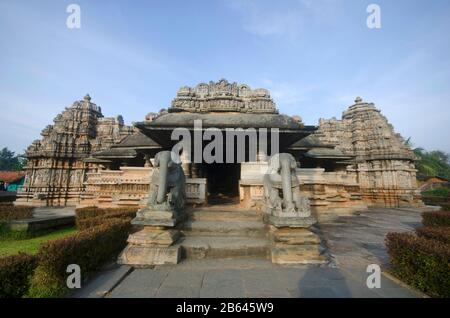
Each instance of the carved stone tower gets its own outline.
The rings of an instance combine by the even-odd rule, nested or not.
[[[53,125],[48,125],[41,133],[42,139],[34,141],[27,150],[26,154],[28,161],[26,181],[23,188],[18,194],[17,204],[42,205],[76,205],[79,201],[84,188],[85,175],[90,167],[82,161],[93,152],[106,149],[134,131],[131,127],[124,126],[122,117],[112,118],[104,118],[100,107],[91,102],[91,97],[87,94],[83,100],[74,102],[72,106],[67,108],[55,117]]]
[[[344,112],[341,120],[332,119],[326,120],[320,119],[319,128],[316,134],[323,142],[334,144],[345,154],[355,156],[356,164],[347,168],[356,174],[363,196],[369,205],[374,205],[392,207],[421,205],[420,196],[417,190],[416,179],[416,172],[414,164],[415,157],[413,152],[406,144],[400,134],[394,132],[393,127],[373,104],[364,102],[359,96],[352,105]]]

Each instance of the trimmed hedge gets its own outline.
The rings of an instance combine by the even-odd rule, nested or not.
[[[60,297],[67,293],[66,280],[68,274],[66,272],[67,266],[71,264],[76,264],[80,266],[82,278],[92,272],[97,270],[106,262],[115,258],[126,245],[126,242],[131,225],[128,220],[122,220],[112,219],[110,220],[105,220],[103,224],[80,232],[72,236],[62,239],[48,242],[41,247],[38,253],[38,258],[39,264],[32,279],[29,294],[30,297]]]
[[[23,219],[32,218],[33,214],[32,213],[34,208],[26,206],[1,205],[0,206],[0,221],[7,221]]]
[[[429,205],[433,205],[438,206],[438,205],[443,206],[449,206],[450,204],[450,197],[446,196],[448,197],[436,196],[422,195],[422,200],[425,204]]]
[[[448,211],[437,211],[433,212],[426,212],[422,213],[422,221],[423,225],[427,227],[438,226],[450,226],[450,212]]]
[[[429,295],[433,297],[450,297],[450,245],[445,243],[408,233],[389,233],[386,237],[386,244],[393,273],[405,282]]]
[[[26,294],[29,288],[30,280],[37,265],[37,259],[35,256],[23,253],[19,253],[19,254],[6,257],[0,259],[0,298],[19,298]]]
[[[416,229],[417,236],[424,237],[424,238],[436,240],[445,243],[450,244],[450,227],[424,227]]]
[[[15,201],[17,196],[14,194],[10,193],[6,193],[6,195],[4,194],[0,196],[0,205],[7,204],[11,204]]]
[[[121,219],[126,220],[129,222],[136,216],[137,208],[119,208],[101,209],[94,207],[90,207],[86,208],[76,209],[76,223],[77,229],[82,230],[88,229],[105,223],[108,220],[117,219]]]
[[[81,220],[89,218],[101,217],[110,218],[116,218],[114,217],[122,218],[127,217],[134,218],[139,208],[121,207],[123,208],[106,208],[88,207],[76,209],[76,219]]]
[[[76,226],[78,230],[83,231],[104,224],[110,220],[116,220],[114,221],[121,220],[125,220],[129,223],[131,221],[132,217],[126,217],[122,218],[118,217],[105,218],[104,216],[100,216],[98,217],[90,218],[78,220],[76,220]]]

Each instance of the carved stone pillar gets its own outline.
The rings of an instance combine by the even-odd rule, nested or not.
[[[190,178],[191,176],[191,164],[189,160],[189,156],[188,155],[184,150],[180,156],[181,164],[183,170],[186,177]]]
[[[148,154],[147,153],[144,157],[145,162],[144,167],[153,167],[153,166],[150,159],[151,159],[151,156]]]
[[[194,178],[201,178],[201,176],[200,165],[195,163],[191,164],[191,177]]]

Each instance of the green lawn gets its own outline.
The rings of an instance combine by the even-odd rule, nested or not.
[[[59,230],[53,232],[45,235],[29,239],[17,240],[0,240],[0,257],[16,254],[20,252],[23,252],[31,254],[36,254],[40,246],[44,243],[48,241],[57,239],[65,237],[75,233],[77,228],[73,227],[70,228]]]

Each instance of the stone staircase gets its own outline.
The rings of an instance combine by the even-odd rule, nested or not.
[[[216,206],[188,209],[188,219],[177,227],[182,233],[179,243],[181,247],[182,259],[228,258],[243,257],[267,257],[270,250],[265,227],[263,222],[261,213],[256,211],[243,210],[236,207],[222,205],[224,206]]]

